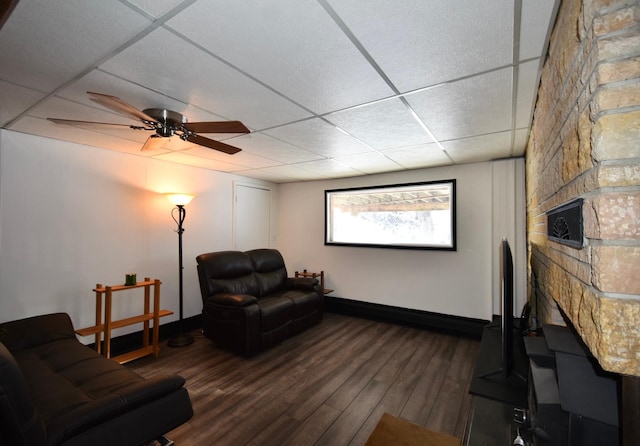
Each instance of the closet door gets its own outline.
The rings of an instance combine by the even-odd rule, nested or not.
[[[233,241],[234,249],[243,251],[260,248],[269,248],[270,230],[270,203],[271,191],[268,187],[238,183],[234,183],[234,209],[233,216],[234,220],[233,229]]]

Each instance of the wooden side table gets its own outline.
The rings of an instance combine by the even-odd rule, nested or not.
[[[334,290],[325,288],[324,275],[324,271],[319,272],[321,273],[313,272],[308,272],[305,268],[302,272],[296,271],[295,273],[295,277],[304,277],[319,278],[320,280],[320,284],[324,294],[328,294],[334,291]]]
[[[138,282],[133,285],[126,285],[104,286],[98,283],[94,289],[96,300],[96,322],[94,326],[76,330],[77,334],[81,336],[95,335],[95,350],[100,353],[111,359],[111,335],[112,330],[138,323],[143,323],[143,347],[117,356],[112,359],[122,364],[144,356],[152,354],[158,357],[159,349],[159,318],[173,313],[171,310],[160,310],[160,290],[161,280],[146,278],[143,282]],[[112,306],[113,292],[143,287],[144,291],[144,305],[143,314],[112,321]],[[150,321],[153,321],[152,340],[149,344]],[[150,305],[151,290],[153,286],[153,310]],[[103,319],[103,294],[104,296],[104,322]]]

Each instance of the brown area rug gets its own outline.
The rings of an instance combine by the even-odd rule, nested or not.
[[[432,431],[419,425],[413,423],[393,416],[387,413],[384,413],[374,430],[367,441],[365,446],[461,446],[461,440],[455,437]]]

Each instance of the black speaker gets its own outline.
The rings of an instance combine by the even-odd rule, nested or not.
[[[533,360],[530,361],[529,400],[530,431],[534,437],[535,446],[566,446],[568,439],[568,428],[569,414],[562,409],[560,399],[558,385],[554,368],[546,368],[537,366]]]

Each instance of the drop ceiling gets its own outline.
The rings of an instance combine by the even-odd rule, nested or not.
[[[0,126],[15,131],[280,183],[356,176],[522,156],[526,146],[541,69],[559,0],[197,0],[20,0],[0,30]],[[155,151],[139,151],[149,134],[128,130],[90,130],[53,124],[46,117],[127,124],[140,124],[90,101],[87,90],[117,96],[138,109],[165,108],[184,114],[191,121],[240,120],[252,131],[245,135],[202,135],[243,149],[231,156],[172,137]]]

